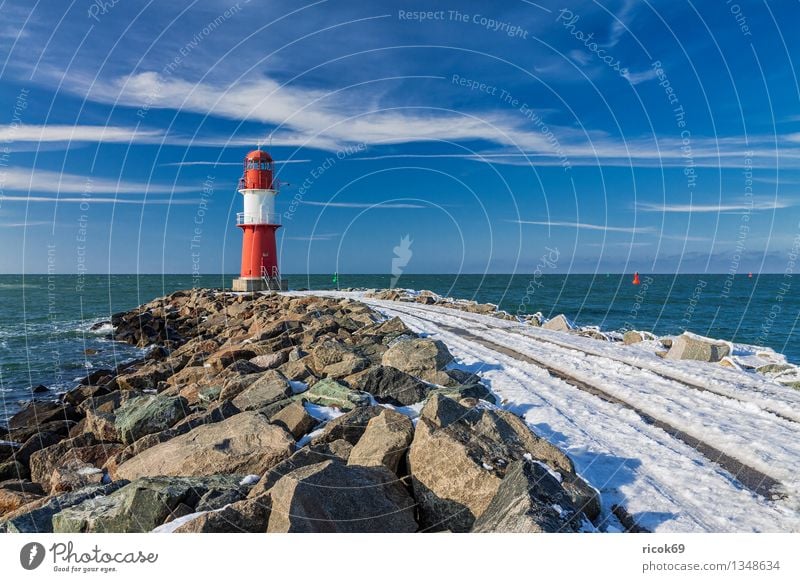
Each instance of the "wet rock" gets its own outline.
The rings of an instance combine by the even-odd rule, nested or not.
[[[396,533],[413,532],[417,530],[413,509],[414,503],[404,488],[390,471],[384,467],[349,466],[337,461],[327,461],[298,469],[279,480],[271,490],[272,509],[269,520],[268,532],[335,532],[350,533],[367,532]],[[325,489],[326,495],[319,495],[320,489]]]

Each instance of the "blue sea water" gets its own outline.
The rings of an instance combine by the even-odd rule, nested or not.
[[[785,354],[793,363],[800,363],[800,334],[794,334],[800,314],[800,298],[784,275],[736,275],[641,275],[641,285],[631,285],[631,275],[530,275],[402,275],[396,283],[399,288],[428,289],[443,295],[499,304],[502,309],[518,314],[540,312],[548,317],[562,312],[579,325],[595,325],[605,330],[632,329],[647,330],[661,335],[679,333],[686,329],[700,334],[739,342],[769,346]],[[141,355],[142,350],[107,340],[108,330],[89,331],[92,324],[109,319],[112,313],[126,310],[176,290],[197,287],[229,288],[234,275],[193,277],[189,275],[86,275],[81,279],[68,275],[1,275],[0,280],[0,420],[6,419],[32,396],[31,386],[46,385],[55,393],[73,387],[76,380],[95,368],[108,368]],[[353,287],[386,288],[392,284],[389,275],[288,275],[290,288],[324,289]]]

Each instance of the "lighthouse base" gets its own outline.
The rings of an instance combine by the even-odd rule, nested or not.
[[[236,292],[280,291],[284,291],[288,290],[288,280],[274,277],[256,278],[251,278],[240,277],[233,279],[232,290]]]

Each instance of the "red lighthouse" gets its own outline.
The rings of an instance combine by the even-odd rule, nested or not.
[[[280,227],[279,218],[275,211],[275,199],[278,193],[277,183],[273,175],[273,160],[269,154],[259,149],[248,153],[244,162],[244,172],[239,184],[239,192],[244,198],[244,211],[237,214],[237,225],[243,232],[242,259],[240,277],[233,280],[233,291],[253,291],[286,289],[286,281],[282,281],[279,277],[276,237],[276,231]]]

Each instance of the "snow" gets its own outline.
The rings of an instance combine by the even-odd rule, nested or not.
[[[308,384],[304,382],[300,381],[290,380],[289,384],[293,394],[297,394],[302,393],[308,390]]]
[[[398,316],[414,331],[445,342],[462,367],[478,371],[484,381],[499,398],[503,407],[521,416],[534,431],[565,451],[575,464],[576,471],[600,492],[604,518],[608,518],[607,531],[617,531],[618,523],[609,512],[613,504],[622,505],[640,527],[659,532],[717,532],[800,531],[800,481],[796,469],[800,456],[800,392],[757,373],[701,362],[661,360],[646,344],[659,344],[652,340],[626,346],[433,305],[374,300],[357,293],[330,292],[363,301],[389,317]],[[478,339],[498,344],[594,386],[661,421],[668,424],[782,483],[784,498],[768,499],[747,489],[728,471],[668,432],[648,423],[635,411],[576,388],[530,362],[483,345]],[[759,358],[764,363],[781,362],[783,357],[762,347],[732,345],[733,361],[744,368],[739,358]],[[464,337],[447,328],[464,329],[476,335]]]
[[[247,486],[256,484],[260,479],[259,475],[252,474],[244,477],[239,483],[240,486]]]
[[[339,408],[318,405],[305,401],[304,406],[309,415],[315,419],[321,421],[329,421],[342,415],[343,413]]]

